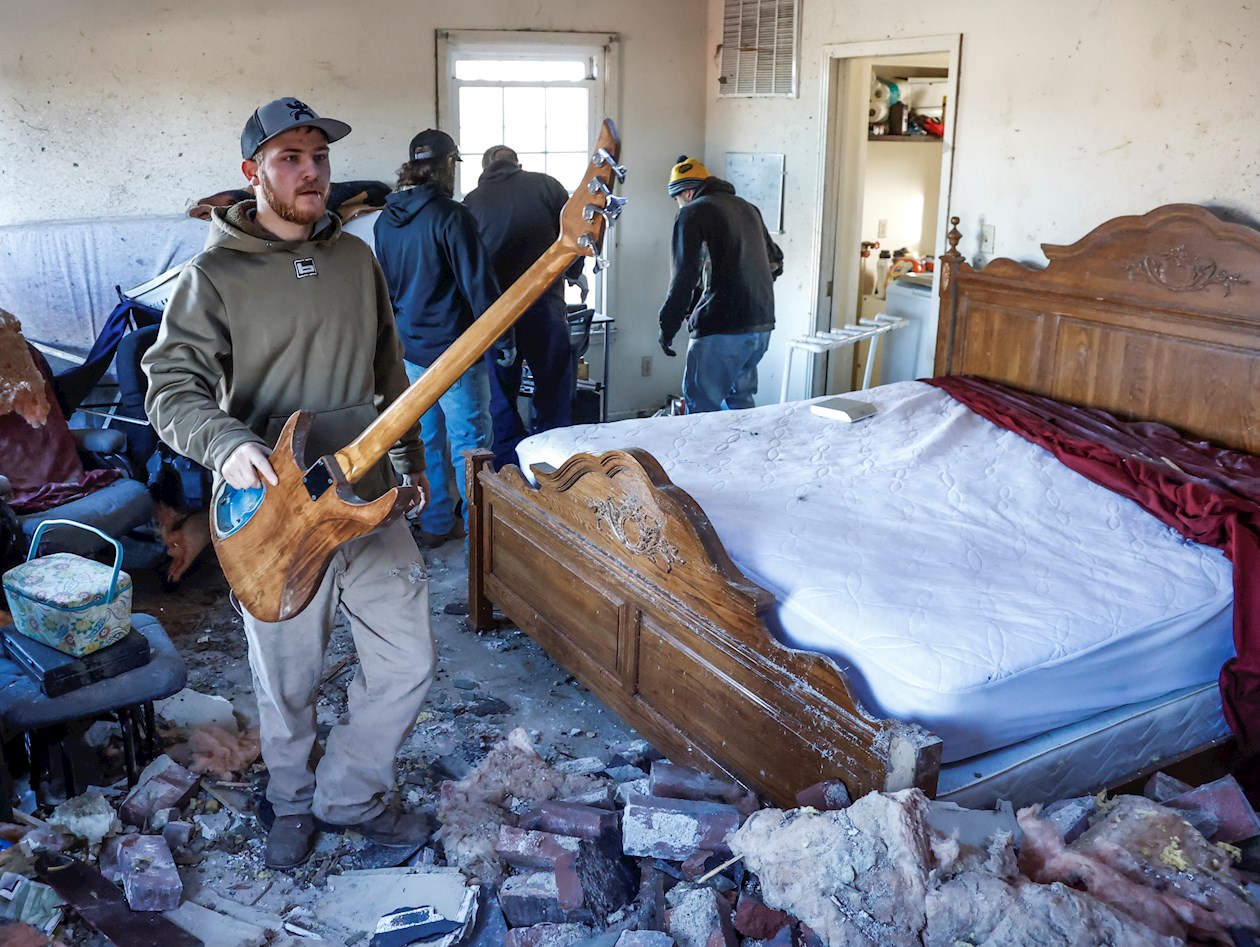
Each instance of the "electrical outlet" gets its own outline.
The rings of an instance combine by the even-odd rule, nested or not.
[[[980,253],[986,256],[990,256],[994,253],[995,245],[995,226],[990,224],[984,224],[981,229],[981,234]]]
[[[652,356],[643,356],[641,360],[641,375],[645,377],[651,375],[652,365]]]
[[[880,219],[878,222],[877,235],[877,239],[887,239],[887,226],[888,222],[887,219]]]

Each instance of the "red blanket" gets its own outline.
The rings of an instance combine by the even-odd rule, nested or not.
[[[1076,407],[967,376],[946,376],[929,381],[983,417],[1047,449],[1071,469],[1135,502],[1190,540],[1222,549],[1233,565],[1234,607],[1233,629],[1236,654],[1221,670],[1220,681],[1224,714],[1245,756],[1260,753],[1260,457],[1185,439],[1168,426],[1153,422],[1124,422],[1103,411]]]
[[[46,422],[37,428],[16,411],[0,415],[0,473],[9,479],[13,491],[8,503],[21,515],[45,511],[83,497],[119,479],[121,472],[111,469],[85,471],[76,450],[76,446],[49,382],[46,363],[32,350],[37,366],[44,372],[48,413]]]

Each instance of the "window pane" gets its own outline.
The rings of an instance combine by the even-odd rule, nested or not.
[[[484,60],[460,58],[455,64],[455,79],[464,81],[523,82],[581,81],[587,77],[587,64],[585,60],[530,60],[526,59]]]
[[[464,87],[459,89],[459,130],[454,136],[462,154],[479,158],[481,153],[492,145],[501,143],[503,134],[503,95],[501,88]]]
[[[518,152],[518,157],[523,168],[528,171],[541,172],[547,172],[546,154],[542,152]]]
[[[547,91],[546,124],[546,146],[549,151],[584,151],[589,145],[588,137],[589,107],[589,90],[584,87],[548,87]]]
[[[504,127],[504,142],[520,153],[545,150],[546,89],[542,87],[505,87],[503,91]]]
[[[571,194],[580,185],[590,160],[590,156],[587,151],[579,152],[549,152],[546,157],[546,172],[559,180]]]

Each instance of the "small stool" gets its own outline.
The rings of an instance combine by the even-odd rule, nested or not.
[[[60,744],[64,734],[58,729],[71,722],[109,717],[117,721],[122,731],[128,783],[133,786],[138,776],[137,760],[154,758],[158,751],[153,702],[178,692],[185,686],[187,674],[183,661],[159,622],[151,616],[138,613],[132,615],[132,626],[147,638],[152,653],[148,664],[52,698],[42,693],[38,684],[13,662],[0,657],[0,739],[6,742],[19,734],[27,734],[30,748],[32,789],[48,766],[48,748],[52,743]],[[0,761],[0,819],[12,821],[12,786],[7,767]],[[69,796],[75,795],[73,775],[63,746],[62,761]]]

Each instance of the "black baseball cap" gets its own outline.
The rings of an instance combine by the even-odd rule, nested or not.
[[[427,129],[413,136],[409,146],[408,161],[442,159],[454,154],[457,161],[462,161],[456,144],[449,134],[437,129]]]
[[[251,160],[262,145],[273,138],[293,128],[311,126],[323,131],[329,143],[337,141],[350,133],[351,127],[343,122],[318,116],[309,106],[295,97],[284,97],[257,108],[245,125],[241,137],[242,157]]]

